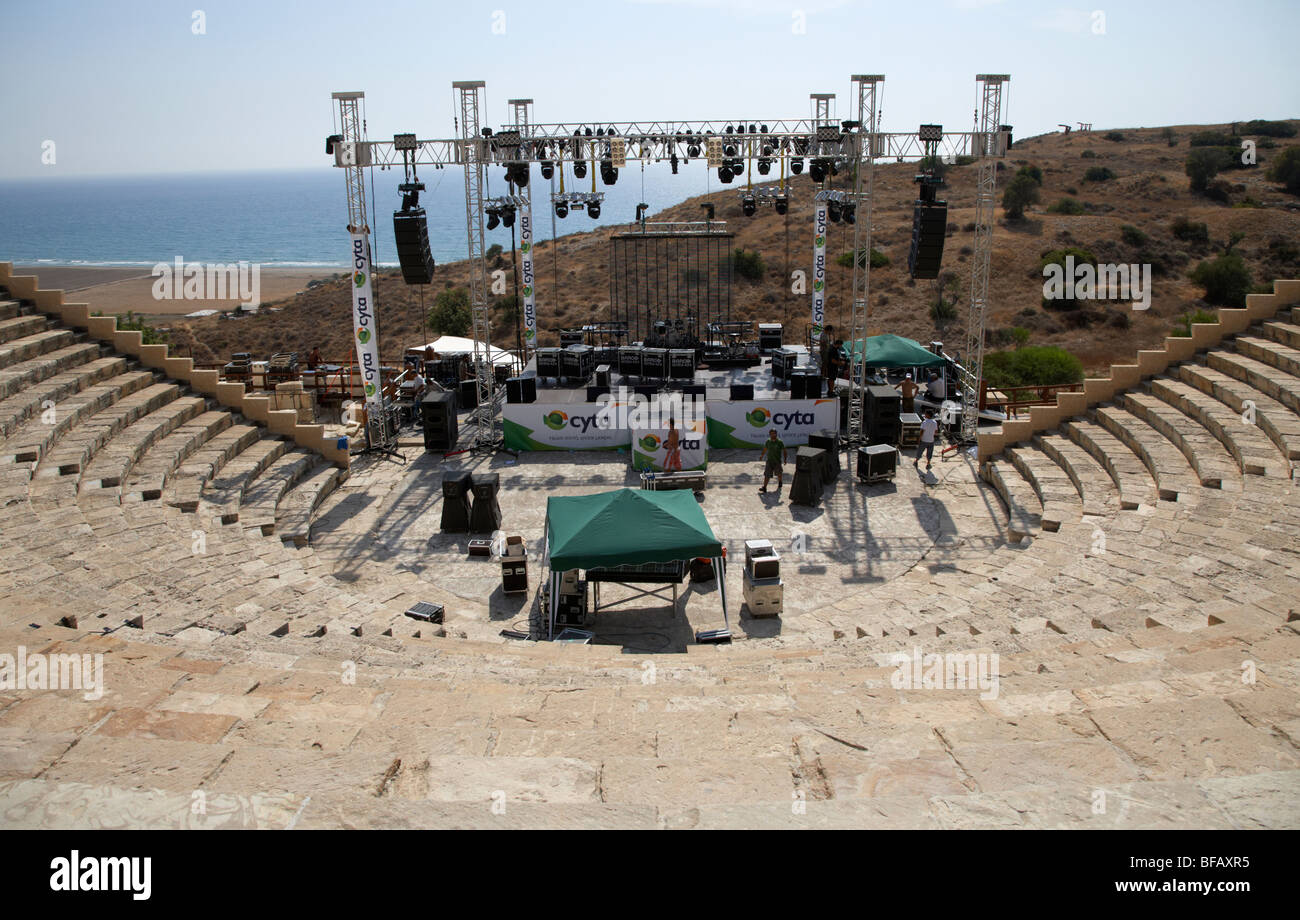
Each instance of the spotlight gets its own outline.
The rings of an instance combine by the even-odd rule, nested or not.
[[[530,177],[530,166],[526,163],[516,164],[514,184],[520,188],[525,188],[528,184]]]
[[[698,158],[700,155],[700,147],[696,144],[688,144],[687,151],[688,157],[693,158]]]
[[[672,175],[678,175],[679,161],[677,153],[675,151],[670,154],[670,163]]]
[[[334,155],[334,149],[336,144],[341,144],[343,140],[343,135],[335,134],[327,137],[326,142],[326,155]]]
[[[751,195],[745,195],[742,199],[742,212],[744,216],[749,217],[755,216],[756,208],[756,199]]]
[[[515,207],[508,207],[502,210],[501,223],[508,228],[513,227],[515,221],[516,211]]]
[[[785,215],[788,211],[788,199],[783,196],[774,199],[774,210],[779,215]]]
[[[730,167],[724,164],[723,166],[719,167],[718,174],[719,181],[724,184],[729,184],[732,180],[734,175]]]
[[[555,213],[558,218],[562,219],[568,216],[569,210],[567,203],[564,201],[557,201],[555,204]]]
[[[543,179],[550,180],[554,174],[554,163],[551,161],[542,161],[540,170]]]
[[[856,223],[856,205],[852,203],[844,203],[842,210],[842,216],[845,223],[852,225]]]
[[[832,200],[828,202],[828,215],[831,222],[836,223],[840,223],[842,216],[842,206],[838,201]]]
[[[500,210],[493,208],[487,211],[488,218],[486,228],[488,230],[496,229],[501,223],[500,216]]]
[[[826,175],[824,163],[821,159],[813,159],[809,165],[809,174],[813,182],[820,183],[824,181]]]
[[[804,162],[803,158],[797,157],[790,160],[790,167],[792,174],[797,175],[802,174],[804,167]]]
[[[602,182],[606,185],[612,186],[616,183],[618,175],[618,170],[612,165],[612,161],[608,159],[602,159],[600,166],[600,171]]]
[[[736,147],[733,145],[725,145],[723,149],[724,156],[728,158],[733,158],[736,154]]]
[[[594,220],[599,218],[601,213],[601,204],[597,201],[592,201],[587,204],[587,215]]]
[[[770,173],[771,165],[771,161],[766,158],[759,158],[757,165],[757,168],[760,175],[767,175]]]
[[[573,169],[575,178],[580,179],[584,179],[587,173],[586,161],[582,160],[576,160],[573,164]]]

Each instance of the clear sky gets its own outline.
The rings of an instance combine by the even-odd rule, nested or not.
[[[849,118],[852,73],[884,73],[883,128],[900,132],[927,121],[969,131],[976,104],[976,72],[1010,72],[1009,118],[1019,137],[1054,130],[1058,123],[1092,122],[1097,129],[1300,116],[1300,0],[1239,0],[1235,2],[1094,0],[1078,9],[1049,0],[609,0],[412,2],[408,0],[221,0],[5,1],[0,13],[6,41],[0,61],[0,178],[324,167],[334,90],[364,90],[372,139],[412,130],[424,139],[452,136],[453,80],[487,81],[487,125],[508,122],[507,98],[533,97],[537,122],[725,118],[756,120],[807,116],[810,92],[836,92],[839,118]],[[47,141],[54,141],[54,165],[42,164]]]

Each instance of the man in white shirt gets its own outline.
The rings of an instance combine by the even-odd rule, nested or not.
[[[928,387],[931,398],[938,401],[942,401],[947,398],[946,387],[942,375],[934,372],[931,376]]]
[[[920,440],[918,444],[914,466],[919,469],[919,462],[923,454],[927,457],[927,472],[932,469],[932,459],[937,437],[939,425],[934,416],[934,409],[927,408],[921,426]]]

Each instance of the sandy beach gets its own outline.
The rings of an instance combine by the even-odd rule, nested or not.
[[[239,303],[238,298],[189,300],[183,299],[156,300],[152,291],[158,278],[152,275],[149,267],[119,267],[32,265],[16,265],[15,270],[21,274],[36,274],[39,278],[41,288],[62,289],[70,302],[88,303],[92,309],[111,315],[131,311],[147,317],[176,317],[203,310],[233,310]],[[305,290],[311,281],[331,278],[342,269],[312,269],[263,267],[260,272],[260,303],[269,303]]]

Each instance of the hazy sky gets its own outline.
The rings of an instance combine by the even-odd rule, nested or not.
[[[1300,116],[1300,73],[1294,45],[1300,30],[1300,0],[1109,2],[1075,9],[1049,0],[602,0],[443,2],[224,0],[84,2],[5,0],[3,15],[6,37],[0,81],[0,178],[132,173],[327,167],[323,138],[332,131],[332,90],[364,90],[372,139],[412,130],[424,139],[452,136],[453,80],[487,81],[487,125],[508,122],[507,98],[533,97],[537,122],[726,118],[757,120],[807,116],[810,92],[836,92],[839,118],[849,118],[852,73],[884,73],[883,127],[897,132],[927,121],[969,131],[976,100],[976,72],[1010,72],[1009,120],[1020,137],[1052,130],[1061,122],[1092,122],[1097,129]],[[54,165],[41,163],[53,140]]]

